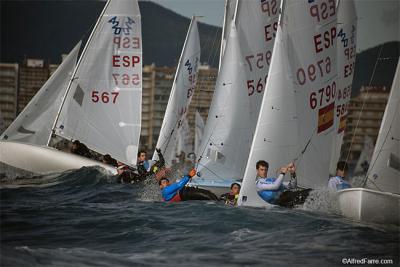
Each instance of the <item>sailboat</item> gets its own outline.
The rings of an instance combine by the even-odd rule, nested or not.
[[[337,25],[337,66],[338,70],[337,87],[335,106],[334,126],[335,130],[333,143],[332,144],[332,151],[330,169],[330,174],[335,174],[337,162],[339,161],[342,144],[346,126],[347,114],[347,110],[350,100],[355,67],[357,34],[357,19],[355,7],[353,0],[338,0],[337,11],[337,16],[338,20]]]
[[[141,117],[142,63],[142,46],[140,12],[137,1],[127,0],[108,0],[83,50],[80,58],[72,74],[65,78],[66,73],[70,72],[72,67],[64,67],[50,79],[44,91],[55,85],[55,90],[63,90],[62,103],[57,105],[56,112],[49,114],[51,121],[47,121],[46,127],[52,126],[49,132],[44,136],[48,139],[44,147],[42,143],[21,143],[6,141],[0,142],[0,161],[9,165],[39,174],[62,171],[88,166],[99,165],[113,173],[117,173],[114,168],[89,159],[50,148],[49,144],[53,134],[69,140],[77,139],[84,143],[92,150],[102,154],[109,154],[117,160],[130,165],[135,164],[139,141]],[[42,98],[42,94],[38,94],[37,99],[41,103],[53,103],[49,100],[56,101],[57,97],[50,99]],[[34,114],[37,107],[33,104],[30,114]],[[41,115],[44,111],[38,109],[37,113]],[[63,81],[53,82],[59,79]]]
[[[161,149],[166,163],[170,166],[175,156],[176,148],[179,128],[180,128],[189,109],[189,107],[196,85],[198,78],[198,72],[200,61],[200,55],[201,51],[200,44],[200,40],[197,23],[197,17],[193,16],[190,24],[179,61],[168,103],[164,117],[156,147]],[[156,152],[153,155],[153,160],[158,160],[158,156]]]
[[[400,219],[399,209],[400,205],[400,126],[400,61],[397,66],[396,72],[380,129],[370,165],[365,180],[364,187],[360,188],[353,188],[342,190],[338,192],[338,199],[341,212],[344,216],[360,221],[400,225]]]
[[[202,140],[197,158],[198,173],[189,185],[210,190],[219,195],[228,191],[232,182],[243,178],[245,168],[260,108],[265,86],[273,48],[280,1],[243,1],[237,0],[233,17],[231,23],[225,22],[225,25],[230,25],[230,29],[224,29],[224,33],[228,33],[228,38],[224,42],[224,34],[221,42],[226,43],[225,48],[221,51],[223,55],[214,93]],[[228,10],[224,18],[229,19],[232,12]],[[228,8],[233,6],[227,4]]]
[[[269,178],[278,175],[274,172],[290,162],[295,162],[299,188],[312,188],[325,187],[328,180],[334,129],[333,122],[337,78],[336,57],[336,28],[337,18],[335,2],[321,0],[309,1],[285,0],[281,6],[281,12],[266,88],[248,161],[237,205],[258,207],[271,206],[258,195],[255,184],[256,174],[256,161],[265,160],[269,163]],[[320,6],[325,6],[328,11],[322,16]]]

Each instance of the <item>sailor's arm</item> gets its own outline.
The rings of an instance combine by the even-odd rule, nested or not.
[[[280,173],[280,174],[276,180],[272,183],[268,184],[264,183],[259,183],[259,181],[256,185],[257,189],[257,191],[272,190],[277,190],[281,185],[282,184],[285,173]]]

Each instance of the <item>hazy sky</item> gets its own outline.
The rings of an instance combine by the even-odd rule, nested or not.
[[[357,45],[359,51],[378,45],[385,42],[395,40],[400,41],[400,29],[399,25],[400,9],[400,0],[355,0],[358,19],[358,40]],[[221,26],[223,21],[224,4],[225,0],[146,0],[157,3],[178,13],[188,17],[192,16],[193,14],[206,16],[201,20],[206,23]]]

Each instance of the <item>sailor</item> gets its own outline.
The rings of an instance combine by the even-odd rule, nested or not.
[[[295,171],[296,169],[294,163],[289,164],[280,168],[280,173],[278,178],[268,178],[267,176],[269,165],[265,160],[261,160],[256,163],[257,174],[256,183],[256,189],[258,194],[262,199],[268,203],[290,208],[303,203],[307,197],[311,189],[297,189],[297,179]],[[289,171],[291,178],[289,183],[285,184],[283,180],[285,176]]]
[[[116,167],[118,167],[118,163],[116,159],[112,158],[109,154],[104,154],[106,155],[103,155],[102,159],[102,163],[110,165]]]
[[[209,191],[202,189],[191,187],[184,187],[189,182],[192,177],[196,175],[196,169],[192,169],[189,173],[182,178],[179,182],[174,183],[170,183],[169,179],[164,177],[159,182],[159,184],[163,200],[170,202],[175,202],[191,200],[210,200],[217,201],[218,199],[214,194]]]
[[[144,150],[140,150],[137,154],[137,168],[140,175],[146,174],[146,173],[150,171],[150,163],[148,159],[147,161],[147,154]]]
[[[74,154],[89,158],[89,159],[93,157],[92,156],[89,150],[86,145],[82,143],[78,140],[74,140],[72,143],[72,146],[70,152]]]
[[[329,180],[328,184],[328,188],[332,191],[336,191],[344,189],[351,188],[350,182],[346,181],[346,177],[348,172],[348,166],[346,162],[344,161],[339,161],[337,164],[336,172],[336,176],[331,177]]]
[[[239,182],[235,182],[231,184],[230,188],[230,192],[221,195],[220,199],[226,202],[225,203],[225,204],[233,206],[236,206],[239,196],[241,185],[241,183]]]

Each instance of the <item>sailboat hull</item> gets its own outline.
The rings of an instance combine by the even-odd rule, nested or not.
[[[230,188],[231,184],[235,182],[235,180],[229,179],[220,179],[222,178],[216,179],[211,179],[195,178],[197,179],[193,179],[189,184],[188,182],[188,186],[193,187],[204,189],[210,191],[216,195],[216,196],[220,196],[230,191]]]
[[[343,216],[359,221],[389,224],[399,225],[400,195],[363,188],[352,188],[339,191],[338,194],[338,199],[341,212]]]
[[[0,141],[0,162],[13,167],[37,174],[44,174],[56,172],[61,172],[72,169],[78,169],[84,166],[100,166],[113,174],[117,174],[116,169],[112,167],[93,160],[88,159],[80,156],[60,151],[49,147],[5,141]]]

